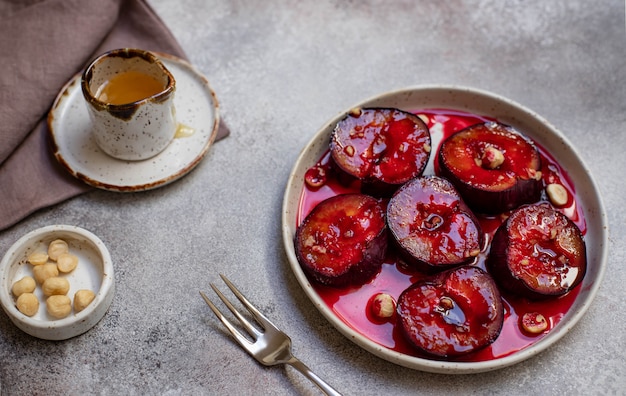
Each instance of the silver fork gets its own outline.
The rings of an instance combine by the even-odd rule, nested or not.
[[[341,396],[341,394],[324,381],[293,355],[291,351],[291,339],[250,303],[246,298],[223,274],[219,275],[233,293],[254,317],[262,329],[258,329],[245,318],[238,311],[212,282],[210,286],[222,301],[237,318],[252,338],[252,341],[242,334],[219,310],[203,292],[199,293],[214,313],[218,317],[241,347],[259,362],[266,366],[285,364],[292,366],[318,386],[325,394]]]

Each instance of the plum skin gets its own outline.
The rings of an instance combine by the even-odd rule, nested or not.
[[[578,227],[566,216],[545,202],[535,204],[525,205],[513,211],[506,221],[500,226],[494,235],[486,265],[503,291],[536,300],[563,295],[582,282],[586,271],[586,248],[583,236]]]
[[[463,200],[453,185],[446,179],[436,176],[422,176],[414,179],[402,186],[391,199],[387,208],[387,222],[393,245],[399,252],[405,263],[423,272],[432,273],[474,261],[481,249],[484,240],[484,236],[478,220]]]
[[[450,136],[441,144],[437,160],[440,176],[447,178],[453,183],[467,204],[478,213],[493,215],[514,209],[522,205],[539,201],[542,192],[541,171],[541,158],[533,142],[509,126],[493,122],[470,126]],[[481,166],[477,161],[486,148],[496,148],[506,153],[504,163],[495,168]],[[462,173],[470,171],[469,178],[462,177]],[[515,147],[502,147],[507,144]],[[518,163],[526,160],[525,164]]]
[[[349,183],[355,180],[360,180],[362,184],[361,192],[377,197],[389,197],[403,184],[414,177],[422,175],[430,156],[431,138],[428,126],[415,114],[395,108],[375,107],[354,109],[338,122],[331,134],[329,148],[339,179]]]
[[[362,194],[353,193],[339,195],[328,198],[316,205],[297,228],[294,238],[294,244],[297,258],[304,272],[310,277],[321,284],[337,287],[361,284],[379,272],[385,257],[388,245],[388,232],[384,216],[385,212],[384,204],[378,199]],[[349,232],[351,237],[345,237]],[[359,215],[368,216],[359,218]]]
[[[445,271],[415,283],[405,290],[398,299],[397,312],[400,328],[406,339],[416,348],[432,356],[447,358],[463,355],[479,350],[493,343],[500,334],[504,321],[504,307],[499,290],[491,276],[485,271],[478,267],[466,265]]]

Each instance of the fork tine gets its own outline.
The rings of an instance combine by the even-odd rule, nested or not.
[[[242,293],[235,287],[233,283],[228,280],[222,273],[220,276],[230,289],[237,297],[241,302],[250,312],[265,330],[272,329],[280,331],[268,318],[252,305]]]
[[[249,334],[255,338],[255,339],[259,337],[262,333],[257,329],[244,317],[240,313],[224,295],[214,284],[210,283],[210,286],[222,301],[237,318],[241,323],[243,327],[247,330]]]
[[[232,323],[227,319],[203,292],[200,292],[200,294],[211,309],[218,318],[224,325],[239,344],[246,350],[247,350],[252,343],[249,339],[242,335],[240,331],[236,329]]]

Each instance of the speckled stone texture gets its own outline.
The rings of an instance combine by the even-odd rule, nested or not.
[[[231,130],[231,136],[215,144],[200,165],[182,180],[153,191],[131,194],[96,191],[36,213],[0,234],[0,253],[30,230],[50,224],[74,224],[97,234],[111,250],[116,272],[116,294],[107,316],[87,334],[62,342],[41,341],[25,335],[0,313],[0,388],[3,395],[36,394],[214,395],[293,394],[316,395],[319,391],[292,368],[265,368],[248,357],[227,335],[198,294],[198,290],[209,291],[209,282],[217,282],[220,271],[230,277],[262,310],[292,336],[295,353],[326,380],[348,395],[407,394],[448,395],[486,394],[519,395],[535,394],[592,395],[624,394],[626,380],[626,317],[622,312],[626,297],[626,238],[626,188],[622,177],[626,164],[626,41],[623,0],[497,1],[306,1],[152,0],[152,5],[177,37],[194,65],[207,76],[219,99],[223,118]],[[280,222],[283,191],[292,166],[301,149],[326,121],[354,103],[385,91],[420,84],[458,84],[495,92],[540,113],[568,137],[592,172],[602,194],[610,222],[608,269],[597,297],[582,320],[553,347],[533,358],[500,371],[466,376],[437,375],[407,369],[379,359],[346,339],[322,317],[305,295],[290,270],[282,244]]]

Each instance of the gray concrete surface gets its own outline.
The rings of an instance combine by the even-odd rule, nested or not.
[[[624,314],[626,274],[626,190],[623,173],[626,166],[626,41],[623,0],[496,1],[398,1],[280,0],[275,2],[212,0],[152,0],[152,5],[169,26],[199,70],[208,77],[221,103],[222,115],[233,135],[215,145],[197,169],[178,182],[157,190],[128,195],[96,191],[37,213],[0,234],[0,253],[29,230],[51,224],[72,224],[91,230],[107,244],[115,261],[117,292],[107,316],[87,334],[64,342],[46,342],[27,336],[12,325],[4,313],[0,315],[0,387],[2,394],[249,395],[255,394],[314,395],[319,391],[292,368],[263,368],[241,351],[227,336],[197,294],[225,272],[263,310],[292,336],[297,356],[347,395],[408,394],[449,395],[483,394],[498,395],[617,395],[626,393],[626,318]],[[279,224],[285,180],[300,150],[323,123],[348,106],[381,92],[413,85],[438,83],[464,85],[491,91],[523,104],[547,118],[573,142],[597,181],[610,218],[610,252],[607,275],[592,306],[578,325],[554,346],[534,358],[500,371],[466,376],[438,375],[407,369],[381,360],[347,340],[316,311],[291,274],[283,249]]]

